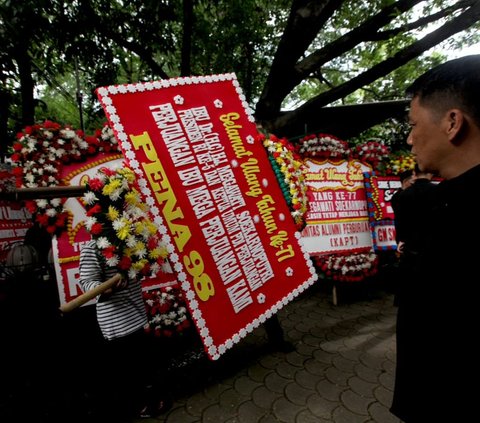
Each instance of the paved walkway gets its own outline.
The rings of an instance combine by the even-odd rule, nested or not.
[[[295,347],[294,351],[286,353],[270,350],[264,330],[261,326],[216,362],[210,362],[207,358],[199,359],[179,370],[174,387],[175,401],[171,410],[159,418],[138,420],[145,423],[163,422],[174,423],[327,423],[401,423],[388,410],[391,400],[395,366],[395,328],[396,312],[392,295],[380,289],[346,288],[339,291],[338,305],[334,306],[326,289],[312,288],[281,310],[278,316],[288,339]]]

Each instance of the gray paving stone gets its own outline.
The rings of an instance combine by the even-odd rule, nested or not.
[[[355,366],[355,371],[356,375],[367,382],[378,383],[378,379],[381,372],[380,370],[370,368],[361,363],[360,363]]]
[[[390,390],[393,390],[394,382],[394,371],[391,372],[387,371],[382,372],[379,377],[379,382],[381,386]],[[387,366],[383,365],[382,367],[384,368]]]
[[[218,398],[215,399],[209,398],[202,392],[200,392],[195,394],[188,398],[185,406],[187,411],[190,415],[197,416],[201,416],[204,409],[213,403],[218,401]]]
[[[278,419],[279,422],[295,422],[297,416],[303,408],[292,403],[285,398],[281,397],[275,401],[272,406],[274,416]]]
[[[260,419],[258,423],[279,423],[278,419],[277,418],[274,414],[268,414],[266,415]]]
[[[368,409],[369,405],[373,403],[372,398],[364,397],[349,389],[342,392],[341,395],[341,401],[344,406],[350,411],[356,414],[368,416]]]
[[[360,355],[359,359],[362,364],[369,368],[374,369],[379,371],[379,375],[382,370],[383,354],[381,355],[376,355],[371,353],[371,351],[369,351],[365,353]]]
[[[333,365],[333,361],[336,356],[337,358],[337,353],[335,352],[330,352],[326,351],[320,348],[314,351],[313,352],[313,357],[319,362],[329,365]]]
[[[298,341],[295,346],[296,348],[296,352],[306,357],[311,357],[314,351],[320,347],[316,346],[309,345],[303,342],[303,340]]]
[[[349,378],[348,383],[349,388],[351,389],[359,395],[368,398],[374,398],[374,389],[379,386],[374,383],[368,382],[362,379],[357,376],[352,376],[354,377]]]
[[[283,393],[285,388],[290,381],[289,379],[281,376],[277,373],[275,372],[271,372],[273,373],[268,374],[265,379],[265,384],[266,388],[274,392],[279,393]]]
[[[345,347],[338,351],[338,354],[344,358],[352,361],[356,363],[360,360],[359,359],[360,355],[364,352],[361,351]]]
[[[327,368],[326,371],[325,375],[326,377],[330,382],[339,386],[346,387],[348,386],[348,380],[350,376],[351,375],[338,369],[332,366],[332,367]]]
[[[249,377],[254,381],[263,383],[265,379],[268,374],[272,373],[273,369],[269,369],[264,367],[258,363],[255,363],[249,367],[247,372]]]
[[[296,351],[285,355],[285,358],[286,362],[290,364],[299,368],[303,368],[306,360],[305,356],[302,355]]]
[[[301,321],[301,322],[296,323],[294,328],[295,328],[296,331],[300,333],[309,333],[310,329],[311,329],[310,325],[305,323],[306,322]]]
[[[200,421],[198,416],[193,416],[186,411],[184,407],[175,408],[170,411],[164,418],[160,419],[151,419],[145,420],[143,419],[139,421],[146,423],[149,423],[148,420],[155,421],[155,422],[162,421],[167,421],[170,423],[195,423]]]
[[[204,392],[203,390],[205,396],[211,399],[211,400],[218,401],[220,394],[226,390],[231,388],[231,386],[223,383],[218,382],[220,383],[214,383],[206,387],[205,386]]]
[[[313,395],[308,398],[307,405],[309,411],[316,416],[327,421],[332,421],[333,412],[339,405],[338,401],[330,401],[323,396],[319,395]]]
[[[320,376],[313,374],[305,368],[306,369],[299,370],[295,375],[295,382],[299,384],[302,388],[314,390],[316,386],[316,385],[320,380],[324,378],[323,376]]]
[[[271,410],[273,402],[277,399],[283,395],[283,392],[282,394],[274,392],[268,389],[263,385],[256,389],[252,394],[252,399],[255,404],[263,409],[267,410]]]
[[[250,400],[243,403],[238,407],[238,422],[245,423],[250,423],[260,421],[262,417],[266,416],[266,411],[264,408],[257,406],[254,402]]]
[[[307,371],[313,375],[320,376],[324,376],[326,372],[326,371],[331,365],[319,361],[315,359],[309,359],[305,361],[304,366]]]
[[[295,423],[331,423],[331,419],[324,419],[319,417],[315,415],[309,410],[307,409],[308,410],[303,410],[297,415]]]
[[[299,405],[306,405],[308,398],[317,392],[313,389],[307,389],[296,383],[292,383],[288,384],[285,388],[284,394],[286,398],[294,404]]]
[[[365,423],[370,418],[360,415],[354,413],[342,406],[339,406],[333,411],[332,416],[332,421],[336,423]]]
[[[201,421],[203,423],[212,423],[225,422],[233,418],[236,418],[237,414],[237,408],[231,405],[223,406],[219,404],[214,404],[204,409],[202,414]]]
[[[250,397],[241,394],[237,391],[233,389],[229,389],[221,393],[219,400],[219,405],[223,408],[228,409],[234,409],[240,404],[246,401]]]
[[[304,345],[310,346],[316,348],[318,348],[322,342],[322,339],[320,339],[317,337],[313,336],[309,333],[307,334],[305,334],[301,339],[301,340]]]
[[[382,386],[377,386],[374,390],[374,395],[377,401],[378,402],[382,405],[388,408],[392,405],[391,404],[393,396],[393,391],[387,389]]]
[[[390,412],[388,407],[385,407],[378,403],[373,403],[369,408],[369,412],[371,416],[373,421],[377,423],[401,423],[401,420],[396,417],[392,414]]]
[[[235,380],[234,389],[241,394],[246,396],[250,396],[255,389],[263,385],[259,382],[255,381],[250,378],[246,376],[241,376]]]
[[[284,362],[284,358],[279,355],[268,355],[261,357],[258,361],[259,364],[265,368],[270,370],[274,370],[283,360]]]
[[[326,399],[330,401],[340,402],[341,394],[345,388],[341,387],[327,379],[325,379],[318,382],[315,388],[318,393],[321,397]]]
[[[331,334],[330,333],[326,335],[327,341],[321,343],[321,347],[324,351],[329,353],[336,354],[344,345],[342,339],[339,339],[335,337]]]
[[[333,366],[339,370],[344,372],[347,373],[354,373],[354,368],[356,364],[356,361],[346,359],[340,355],[337,355],[333,358],[332,362]]]
[[[294,379],[295,373],[300,369],[296,366],[294,366],[289,363],[285,361],[282,362],[277,365],[276,370],[276,371],[280,376],[291,380]]]

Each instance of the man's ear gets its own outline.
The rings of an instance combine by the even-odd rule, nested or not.
[[[465,117],[463,113],[460,109],[452,109],[447,112],[446,121],[446,132],[450,142],[455,143],[453,144],[458,144],[462,138],[462,134],[463,134],[466,121],[465,122]]]

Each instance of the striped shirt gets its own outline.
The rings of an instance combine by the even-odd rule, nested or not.
[[[124,288],[114,292],[112,295],[104,299],[99,296],[96,306],[97,320],[102,333],[105,338],[109,340],[125,336],[143,327],[147,324],[147,317],[145,305],[142,296],[141,286],[139,281],[129,281],[128,285]],[[118,269],[107,266],[104,259],[96,247],[95,241],[91,240],[81,249],[80,260],[80,285],[84,291],[92,289],[116,274]]]

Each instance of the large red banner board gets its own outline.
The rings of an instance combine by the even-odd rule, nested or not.
[[[98,88],[97,94],[129,164],[137,173],[146,201],[150,206],[152,215],[171,253],[170,260],[180,282],[192,316],[210,359],[217,359],[228,349],[316,281],[317,276],[308,255],[303,249],[292,218],[262,144],[255,141],[256,125],[234,74],[212,75]]]

